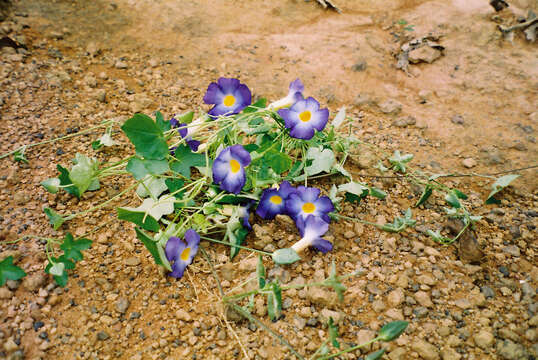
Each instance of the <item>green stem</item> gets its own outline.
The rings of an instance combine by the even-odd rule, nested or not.
[[[299,354],[284,338],[271,329],[258,319],[252,315],[240,306],[232,302],[233,303],[225,303],[230,306],[237,312],[252,322],[254,322],[268,332],[272,336],[282,344],[288,348],[297,358],[301,360],[305,360],[304,357]]]
[[[346,349],[331,355],[325,356],[318,358],[318,360],[324,360],[333,358],[349,352],[351,352],[361,348],[369,345],[381,339],[380,337],[376,337],[376,338],[362,344]]]
[[[63,140],[81,135],[92,131],[98,128],[105,127],[114,121],[110,120],[82,131],[72,134],[67,135],[62,137],[46,140],[40,142],[24,145],[12,151],[0,155],[0,159],[4,158],[13,154],[23,149],[26,149],[58,141]]]
[[[222,241],[203,236],[200,236],[200,238],[208,241],[221,244],[246,250],[253,252],[255,252],[265,256],[272,256],[272,253],[267,252],[260,250],[254,249],[239,245],[229,243],[229,242]]]

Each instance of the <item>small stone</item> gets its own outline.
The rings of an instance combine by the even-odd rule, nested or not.
[[[336,299],[334,293],[330,292],[318,287],[312,287],[307,290],[306,295],[307,299],[313,304],[318,304],[326,306],[330,305],[336,302]]]
[[[471,168],[475,166],[476,166],[477,162],[472,158],[467,158],[462,161],[463,166],[465,166],[467,168]]]
[[[0,299],[11,299],[11,298],[13,295],[13,293],[6,287],[0,287]]]
[[[354,71],[359,72],[365,71],[367,67],[367,63],[365,59],[360,59],[352,66],[352,70]]]
[[[109,334],[103,331],[101,331],[97,333],[97,340],[104,341],[110,338]]]
[[[385,314],[387,317],[396,320],[404,320],[404,316],[402,310],[393,308],[386,311]]]
[[[429,294],[423,291],[417,291],[414,296],[417,302],[421,305],[425,307],[433,307],[433,304],[429,295]]]
[[[455,301],[455,305],[463,310],[471,308],[472,306],[471,302],[466,298],[460,298],[462,299],[458,299]]]
[[[455,124],[462,125],[464,124],[464,118],[460,115],[455,115],[451,117],[451,122]]]
[[[402,108],[402,104],[393,99],[389,99],[379,105],[381,112],[388,114],[396,115],[401,112]]]
[[[389,293],[387,298],[388,302],[391,307],[396,307],[400,305],[403,301],[405,297],[405,295],[403,289],[399,288],[394,290]]]
[[[405,348],[401,347],[398,347],[390,352],[389,354],[388,352],[388,356],[390,360],[405,360],[407,352]]]
[[[421,62],[432,63],[442,55],[441,51],[438,50],[429,46],[422,46],[409,52],[408,56],[410,63],[417,63]]]
[[[18,345],[15,342],[12,337],[9,337],[5,342],[3,346],[4,350],[8,353],[14,352],[14,351],[18,349]]]
[[[97,101],[104,103],[106,100],[106,90],[104,89],[99,89],[95,91],[94,96]]]
[[[484,330],[480,330],[477,334],[474,335],[474,341],[476,345],[485,350],[490,348],[493,344],[495,339],[493,335],[493,334],[488,331]]]
[[[178,318],[180,320],[188,322],[192,321],[192,318],[188,312],[182,309],[180,309],[176,311],[176,318]]]
[[[381,300],[377,300],[372,303],[372,309],[377,312],[381,312],[385,310],[386,307],[384,302]]]
[[[33,275],[25,277],[23,281],[23,285],[27,290],[32,291],[32,292],[37,290],[44,285],[46,281],[46,277],[44,274],[38,273]]]
[[[351,230],[349,230],[344,233],[344,237],[347,239],[351,239],[355,237],[355,232]]]
[[[129,300],[125,297],[121,297],[117,300],[116,304],[116,308],[119,313],[124,314],[128,308],[130,304]]]
[[[136,257],[130,257],[125,260],[125,264],[129,266],[136,266],[140,264],[141,263],[140,258]]]
[[[509,340],[499,341],[496,347],[497,351],[497,355],[498,355],[507,360],[513,360],[526,359],[528,354],[523,346],[515,343]]]
[[[327,323],[328,322],[330,318],[332,318],[335,324],[339,324],[342,320],[343,319],[343,315],[339,312],[330,310],[326,308],[324,308],[320,313],[320,319],[323,323]]]
[[[413,310],[413,314],[418,318],[424,318],[428,315],[429,311],[426,307],[424,307],[420,306],[422,307],[417,307]]]
[[[412,116],[407,116],[405,117],[401,117],[395,120],[392,124],[394,126],[403,128],[408,126],[415,125],[416,123],[416,119]]]
[[[494,298],[495,297],[495,293],[493,289],[491,287],[487,286],[482,286],[481,289],[482,294],[486,297],[486,299]]]
[[[420,339],[417,340],[413,342],[412,342],[411,346],[412,350],[416,351],[423,359],[428,360],[438,360],[439,358],[439,352],[435,346],[430,343]]]
[[[16,280],[7,280],[6,284],[9,289],[14,291],[17,290],[21,282],[22,281]]]
[[[258,260],[256,257],[252,257],[242,260],[239,264],[238,269],[241,271],[253,271],[257,268],[256,267]]]
[[[127,69],[128,67],[127,63],[124,63],[126,62],[120,60],[115,63],[115,67],[118,69]]]
[[[514,245],[510,245],[503,248],[503,252],[507,253],[515,257],[519,257],[520,255],[520,250],[518,246]]]
[[[440,353],[441,357],[442,360],[460,360],[462,356],[455,350],[453,348],[449,347],[443,347]]]

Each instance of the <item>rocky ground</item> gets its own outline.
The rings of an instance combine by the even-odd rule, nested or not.
[[[14,41],[0,50],[0,153],[4,153],[25,144],[77,133],[104,120],[159,110],[168,115],[188,109],[208,109],[201,101],[207,85],[220,76],[237,76],[258,95],[276,99],[286,94],[288,82],[300,76],[310,93],[335,112],[343,104],[354,119],[354,135],[391,153],[396,149],[416,155],[413,164],[426,171],[493,173],[537,164],[537,69],[536,46],[517,33],[511,42],[503,39],[496,23],[508,23],[538,7],[536,1],[510,1],[511,7],[497,14],[485,1],[339,1],[343,14],[324,10],[314,1],[179,2],[170,0],[62,1],[27,0],[14,3],[11,15],[0,26],[0,35]],[[283,268],[267,263],[269,276],[279,278],[283,284],[297,284],[324,279],[333,260],[340,274],[360,271],[361,275],[348,279],[344,304],[338,303],[330,291],[317,288],[284,291],[284,319],[270,323],[261,298],[256,300],[253,312],[303,354],[310,356],[326,337],[326,319],[335,318],[344,344],[357,344],[370,339],[383,324],[395,318],[411,321],[407,331],[396,342],[385,344],[388,359],[533,359],[538,357],[538,277],[536,232],[538,209],[536,169],[530,169],[507,190],[500,205],[483,205],[492,181],[484,178],[454,178],[444,182],[470,195],[467,203],[474,214],[483,216],[474,233],[485,255],[481,262],[470,264],[459,244],[443,247],[431,241],[422,231],[443,226],[443,199],[435,196],[413,212],[420,225],[397,235],[345,221],[331,225],[329,237],[336,247],[328,256],[310,252],[303,261]],[[27,150],[28,165],[0,159],[0,240],[13,240],[24,235],[61,237],[67,230],[82,236],[104,222],[106,226],[89,236],[95,241],[65,288],[58,288],[44,270],[43,244],[36,240],[0,245],[0,259],[10,255],[29,275],[21,281],[11,281],[0,289],[0,358],[13,359],[281,359],[293,357],[261,328],[224,312],[208,263],[199,255],[181,282],[162,276],[129,224],[115,220],[114,208],[129,202],[128,197],[53,232],[41,208],[48,206],[60,212],[86,209],[118,193],[130,180],[118,176],[79,201],[64,194],[50,195],[38,183],[56,174],[56,164],[67,165],[78,151],[107,162],[127,155],[126,141],[117,136],[120,145],[95,154],[89,144],[101,134],[97,132]],[[391,220],[417,201],[421,190],[397,179],[360,178],[389,192],[385,201],[369,199],[358,206],[347,205],[343,214],[379,223]],[[225,247],[206,245],[225,293],[254,276],[256,258],[243,252],[231,263]],[[249,245],[261,249],[289,246],[299,235],[283,217],[275,223],[257,221]],[[421,63],[409,65],[409,75],[397,68],[395,55],[403,43],[431,32],[438,34],[443,53],[425,49],[410,56]],[[351,170],[358,173],[376,175],[374,153],[362,148]],[[358,352],[341,358],[356,359]]]

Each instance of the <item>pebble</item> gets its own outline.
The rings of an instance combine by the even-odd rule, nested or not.
[[[44,274],[39,273],[25,277],[22,284],[27,290],[31,291],[35,291],[44,285],[46,281],[46,277]]]
[[[357,343],[360,344],[366,343],[374,338],[376,334],[374,331],[363,329],[362,329],[357,332]],[[367,353],[371,350],[372,346],[373,345],[368,345],[363,348]]]
[[[175,314],[177,319],[188,322],[192,321],[192,318],[188,312],[182,309],[178,309]]]
[[[482,286],[481,289],[482,294],[486,297],[486,299],[494,298],[495,297],[495,293],[493,289],[491,287],[487,286]]]
[[[125,260],[125,264],[129,266],[136,266],[140,264],[141,263],[140,258],[136,257],[130,257]]]
[[[3,349],[8,353],[12,352],[18,349],[18,345],[15,342],[12,337],[9,337],[5,342],[3,346]]]
[[[397,101],[392,99],[389,99],[384,102],[378,105],[382,113],[396,115],[401,112],[402,108],[402,104]]]
[[[392,291],[388,294],[387,300],[390,306],[392,307],[396,307],[400,305],[404,300],[405,296],[403,289],[399,288]]]
[[[127,69],[128,67],[127,63],[123,61],[120,60],[115,63],[115,68],[120,69]]]
[[[527,358],[527,353],[524,346],[515,343],[509,340],[499,341],[496,347],[497,351],[497,355],[498,355],[507,360],[518,360]]]
[[[11,299],[11,298],[13,295],[13,293],[6,287],[0,287],[0,299]]]
[[[409,52],[408,57],[410,62],[413,63],[425,62],[430,64],[440,57],[441,57],[442,53],[438,50],[429,46],[422,46]]]
[[[438,360],[439,358],[439,352],[435,346],[428,342],[420,339],[417,340],[413,342],[412,342],[411,346],[412,350],[416,351],[423,359],[428,360]]]
[[[395,120],[392,124],[392,125],[397,127],[404,128],[408,126],[411,126],[416,124],[416,118],[412,116],[404,116],[406,117],[401,117]]]
[[[421,305],[425,307],[433,307],[433,304],[429,295],[429,294],[423,291],[419,291],[415,293],[414,297],[417,302]]]
[[[485,350],[490,348],[493,344],[495,339],[492,333],[483,329],[476,334],[474,336],[474,341],[476,345]]]
[[[100,102],[103,103],[106,101],[106,90],[104,89],[99,89],[95,91],[94,96],[95,99]]]
[[[357,72],[361,72],[366,70],[367,66],[367,64],[366,60],[361,58],[353,65],[352,66],[352,70]]]
[[[451,122],[458,125],[463,125],[464,123],[464,119],[461,115],[457,115],[457,114],[453,116],[452,115]]]
[[[471,168],[477,165],[477,161],[472,158],[467,158],[462,161],[463,166],[467,168]]]
[[[116,309],[119,313],[124,314],[128,308],[130,304],[129,300],[125,297],[120,297],[116,302]]]
[[[461,359],[462,356],[455,350],[453,348],[444,346],[446,347],[444,347],[442,348],[440,353],[441,357],[442,360],[457,360]]]
[[[519,257],[520,255],[520,250],[518,246],[514,245],[510,245],[503,248],[503,252],[507,253],[515,257]]]
[[[458,299],[455,301],[455,305],[463,310],[471,308],[472,306],[471,302],[466,298],[460,298],[462,299]]]

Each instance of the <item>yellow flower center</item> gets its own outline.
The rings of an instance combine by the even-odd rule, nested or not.
[[[275,195],[271,197],[270,200],[271,203],[278,205],[282,203],[282,198],[280,196],[276,195]]]
[[[312,213],[314,212],[316,208],[314,204],[309,202],[307,203],[305,203],[302,207],[303,212],[306,213]]]
[[[232,173],[237,173],[241,168],[241,166],[237,160],[233,159],[229,161],[230,167]]]
[[[187,247],[187,248],[183,250],[180,256],[181,260],[186,261],[188,260],[190,253],[191,249]]]
[[[223,104],[228,107],[230,107],[234,105],[236,101],[235,97],[232,95],[228,95],[224,97]]]
[[[308,111],[304,111],[299,114],[299,119],[303,122],[308,122],[311,118],[311,112],[307,110]]]

